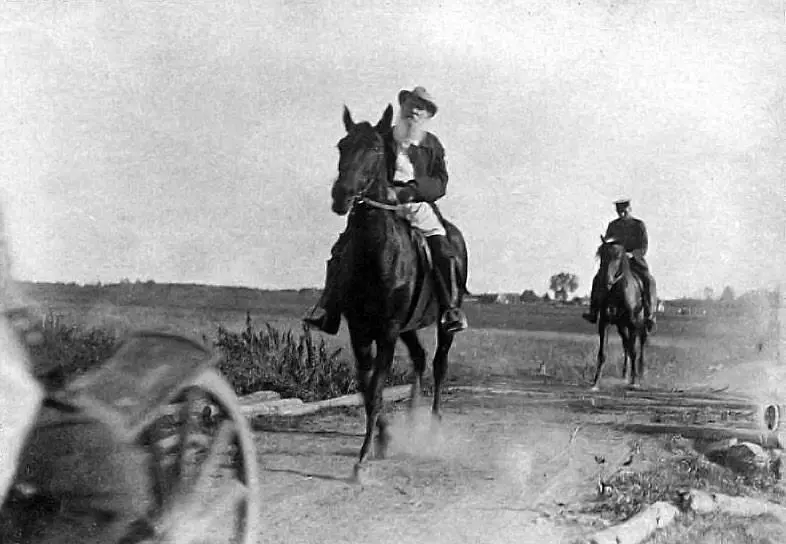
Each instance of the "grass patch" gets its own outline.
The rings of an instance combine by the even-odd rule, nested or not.
[[[606,479],[604,492],[597,501],[587,508],[586,512],[600,515],[615,522],[620,522],[630,518],[652,503],[659,501],[676,502],[679,492],[690,488],[736,496],[758,497],[778,502],[784,501],[784,495],[776,476],[760,474],[752,476],[739,474],[730,469],[709,461],[705,456],[681,444],[685,440],[673,438],[667,442],[667,448],[673,452],[671,457],[660,461],[654,469],[640,472],[621,470]]]

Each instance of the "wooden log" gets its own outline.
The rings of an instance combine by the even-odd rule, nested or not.
[[[287,409],[296,406],[302,407],[303,401],[297,398],[288,398],[282,399],[261,402],[253,404],[240,405],[240,412],[249,417],[254,417],[260,415],[267,415],[277,413],[284,409]]]
[[[328,408],[352,406],[359,406],[363,404],[363,396],[358,392],[357,394],[347,395],[340,397],[319,401],[315,403],[320,409],[324,408]],[[410,397],[411,393],[411,385],[403,385],[388,388],[383,391],[383,400],[390,402],[400,401]]]
[[[757,444],[763,447],[782,449],[786,443],[786,437],[782,433],[749,429],[739,429],[692,425],[666,424],[651,424],[631,423],[617,426],[620,430],[644,434],[677,434],[687,438],[699,438],[712,441],[722,440],[732,438]]]
[[[638,544],[646,540],[656,531],[667,526],[675,520],[680,512],[677,507],[668,502],[660,501],[651,505],[622,524],[599,531],[589,538],[586,544]]]
[[[240,405],[248,405],[275,400],[277,400],[281,398],[280,394],[274,391],[263,390],[240,397],[239,400]]]
[[[254,405],[241,406],[241,410],[246,416],[251,418],[274,415],[283,416],[300,416],[315,413],[323,409],[340,407],[359,406],[363,405],[363,397],[360,393],[309,403],[304,403],[299,399],[284,399],[259,403]],[[383,401],[392,402],[403,400],[410,397],[412,386],[404,385],[388,388],[383,391]]]
[[[712,493],[691,489],[681,494],[681,507],[685,510],[689,510],[699,514],[705,514],[718,511],[729,515],[749,517],[753,516],[772,515],[782,523],[786,523],[786,507],[770,502],[747,497],[734,497],[718,493]]]

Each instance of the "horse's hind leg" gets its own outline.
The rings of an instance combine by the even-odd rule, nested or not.
[[[426,352],[420,342],[416,331],[402,332],[400,337],[407,348],[413,363],[413,373],[412,386],[409,410],[412,418],[419,403],[422,393],[422,379],[426,366]]]
[[[448,354],[453,342],[454,337],[453,333],[444,332],[439,326],[438,331],[437,346],[433,363],[433,376],[434,380],[433,393],[432,416],[434,420],[441,421],[441,391],[442,383],[447,373],[448,365]]]

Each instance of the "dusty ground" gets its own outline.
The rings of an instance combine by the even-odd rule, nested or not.
[[[597,496],[597,477],[621,468],[634,449],[634,442],[640,446],[626,470],[645,469],[666,453],[658,439],[623,435],[607,425],[619,417],[582,414],[559,403],[536,401],[521,395],[457,391],[446,396],[443,424],[437,428],[430,427],[427,410],[420,414],[414,427],[408,426],[404,403],[392,409],[396,421],[395,441],[390,458],[371,462],[372,484],[362,487],[348,481],[362,438],[363,415],[358,411],[327,414],[296,422],[267,422],[257,435],[263,482],[264,505],[262,542],[344,542],[415,543],[507,542],[568,543],[608,524],[599,516],[583,513]]]
[[[371,461],[372,483],[363,487],[348,480],[362,440],[364,417],[360,410],[327,413],[297,420],[265,421],[256,433],[262,481],[264,531],[258,542],[437,543],[487,542],[492,543],[570,543],[610,524],[606,518],[589,512],[598,497],[598,479],[619,470],[638,471],[654,468],[674,454],[666,448],[666,437],[625,434],[612,425],[630,421],[635,416],[623,412],[593,413],[558,398],[560,392],[577,392],[579,388],[547,384],[531,372],[528,378],[520,372],[507,376],[500,389],[515,390],[554,388],[554,395],[529,396],[454,389],[445,397],[443,423],[437,428],[429,426],[428,396],[414,426],[407,423],[405,403],[387,407],[395,421],[395,439],[389,459]],[[703,373],[694,385],[731,388],[749,394],[771,378],[766,361],[749,365],[721,365],[710,375]],[[693,529],[688,525],[673,533],[671,542],[678,542]],[[605,390],[621,388],[621,383],[613,378],[605,378]],[[465,346],[457,345],[457,359],[462,360]],[[493,368],[502,369],[504,361],[494,361]],[[522,336],[543,337],[543,333],[526,333]],[[760,540],[732,539],[727,542],[744,542]]]

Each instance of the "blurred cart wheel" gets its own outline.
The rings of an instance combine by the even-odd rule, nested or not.
[[[248,422],[240,410],[238,400],[233,390],[217,371],[210,369],[200,374],[178,392],[171,403],[163,407],[158,417],[142,431],[139,438],[143,446],[150,452],[151,474],[155,507],[147,521],[146,535],[131,536],[126,542],[140,542],[182,544],[252,544],[258,535],[258,468],[253,438]]]

